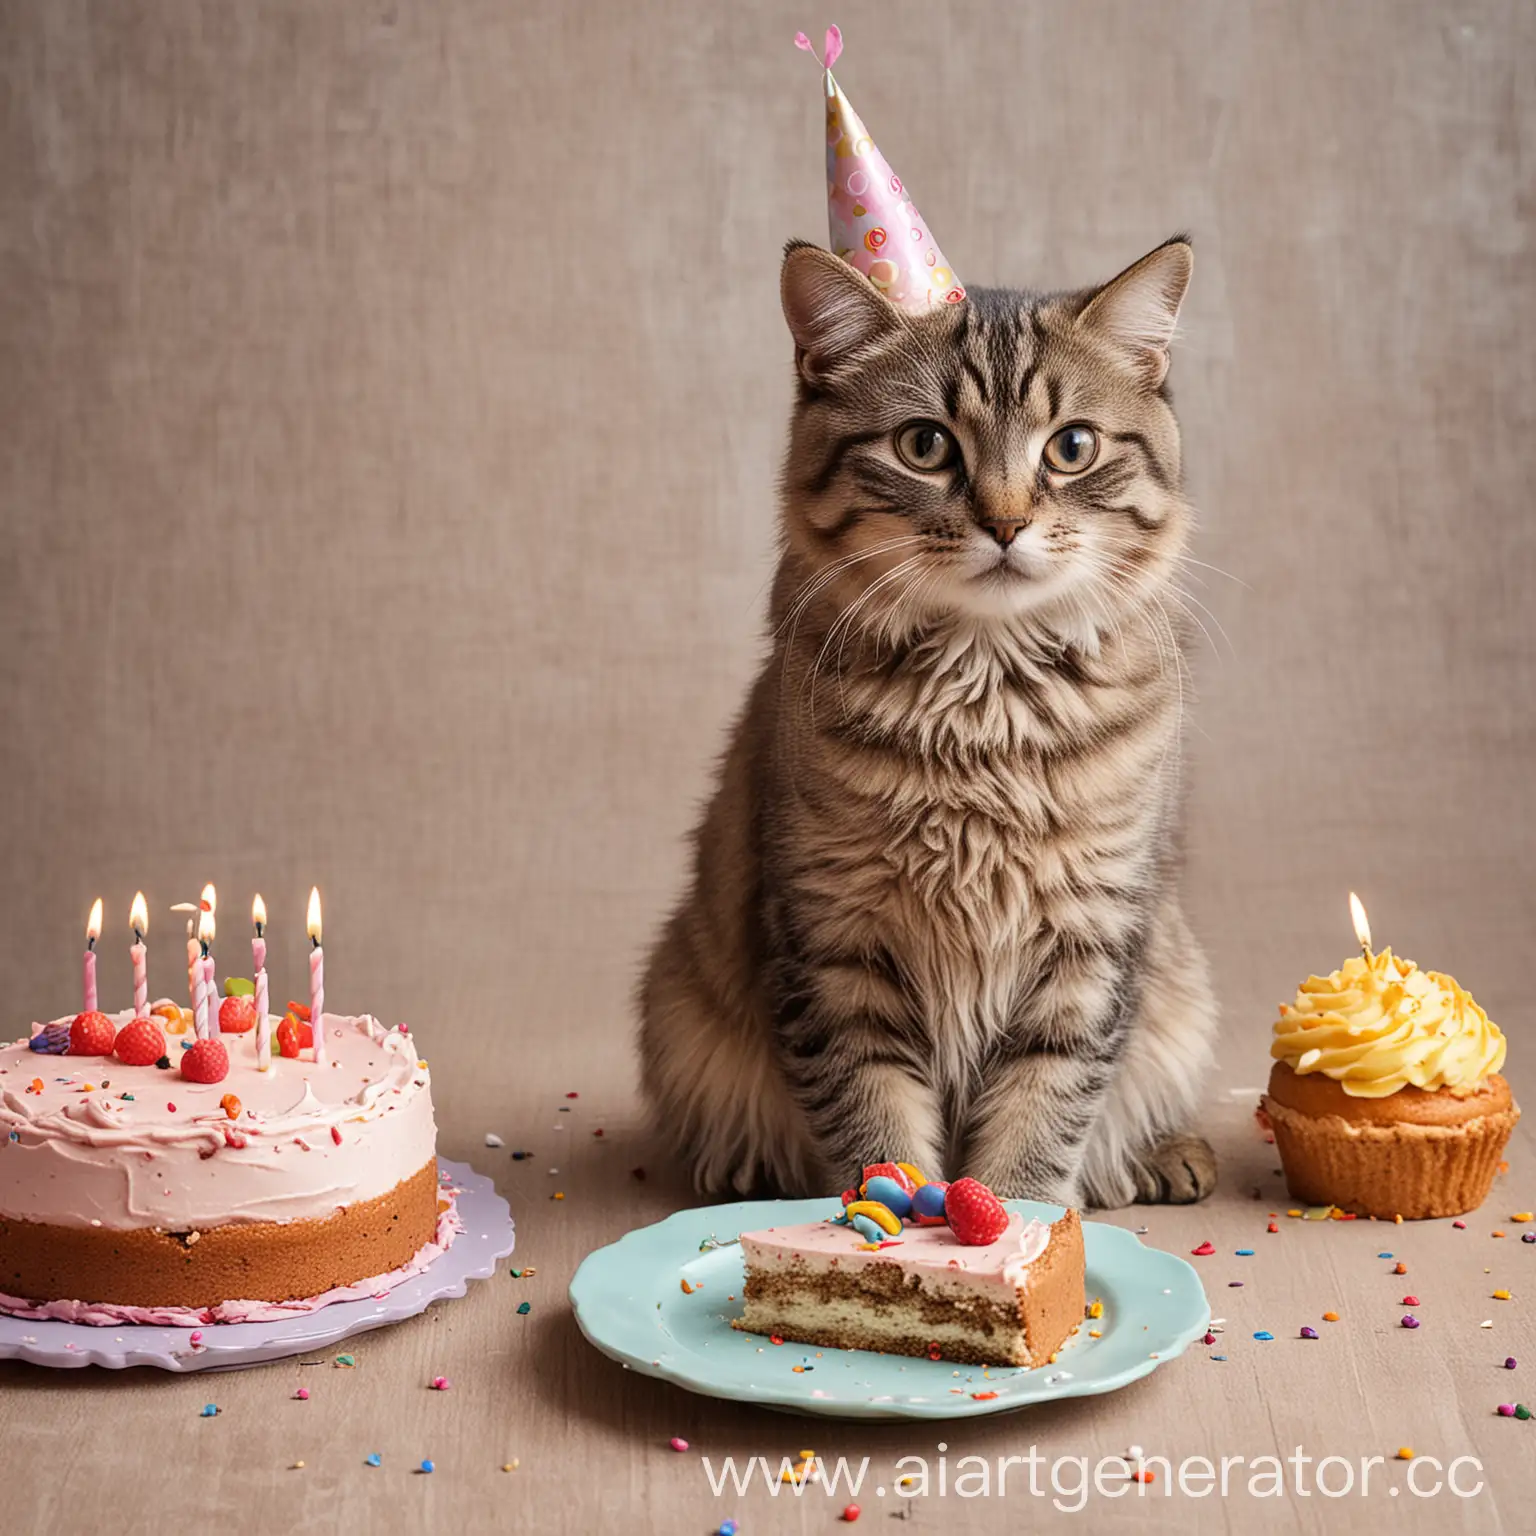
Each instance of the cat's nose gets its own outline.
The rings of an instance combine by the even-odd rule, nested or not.
[[[981,526],[988,532],[1001,547],[1006,548],[1011,545],[1019,532],[1028,525],[1028,519],[989,519],[981,522]]]

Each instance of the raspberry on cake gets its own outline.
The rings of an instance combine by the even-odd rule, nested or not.
[[[865,1349],[974,1364],[1039,1365],[1050,1360],[1083,1320],[1085,1304],[1084,1251],[1079,1214],[1071,1209],[1051,1224],[1008,1212],[985,1185],[967,1178],[947,1187],[941,1201],[922,1192],[933,1187],[918,1174],[908,1200],[920,1225],[903,1221],[870,1195],[883,1191],[889,1165],[874,1165],[843,1210],[823,1221],[740,1234],[746,1268],[745,1313],[732,1326],[743,1331],[836,1348]]]
[[[0,1047],[0,1311],[97,1323],[148,1321],[189,1326],[250,1316],[262,1307],[307,1310],[360,1285],[383,1291],[452,1238],[456,1219],[440,1201],[429,1075],[411,1036],[366,1016],[323,1015],[328,1060],[314,1062],[309,1023],[293,1020],[292,1051],[261,1068],[249,1030],[172,1047],[180,1071],[169,1072],[164,1031],[178,1006],[157,1004],[150,1018],[96,1013],[37,1027],[33,1035]],[[37,1041],[50,1053],[61,1033],[71,1048],[38,1077]],[[117,1053],[111,1063],[78,1062],[80,1046],[97,1056]]]

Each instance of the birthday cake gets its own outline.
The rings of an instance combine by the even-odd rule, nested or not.
[[[835,1348],[863,1349],[974,1364],[1037,1366],[1050,1361],[1083,1320],[1085,1308],[1084,1247],[1079,1215],[1070,1209],[1052,1223],[1009,1212],[983,1184],[968,1178],[949,1185],[927,1181],[910,1165],[879,1164],[866,1168],[860,1187],[845,1194],[843,1210],[826,1220],[740,1234],[746,1269],[744,1314],[732,1324],[741,1331]]]
[[[449,1199],[440,1194],[429,1073],[404,1025],[389,1031],[372,1017],[321,1013],[323,1061],[316,1062],[311,1027],[299,1005],[259,1021],[249,997],[228,997],[206,1038],[193,1037],[190,1011],[163,1001],[147,1017],[94,1011],[43,1025],[0,1050],[0,1312],[96,1323],[146,1322],[179,1325],[258,1318],[385,1291],[433,1259],[458,1229]]]

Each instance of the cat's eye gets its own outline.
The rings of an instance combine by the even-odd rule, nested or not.
[[[1097,458],[1099,450],[1098,434],[1088,426],[1077,424],[1062,428],[1046,442],[1043,456],[1048,467],[1058,473],[1075,474],[1087,469]]]
[[[903,426],[896,435],[895,444],[899,456],[908,467],[921,472],[934,472],[948,467],[958,457],[954,439],[942,426],[930,421],[914,421]]]

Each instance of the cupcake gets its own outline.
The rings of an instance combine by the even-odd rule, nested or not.
[[[1348,960],[1340,970],[1304,981],[1293,1004],[1281,1006],[1270,1051],[1274,1062],[1263,1104],[1293,1198],[1386,1219],[1454,1216],[1473,1210],[1485,1200],[1519,1111],[1499,1070],[1505,1061],[1506,1040],[1475,1000],[1450,976],[1420,968],[1388,950]]]

